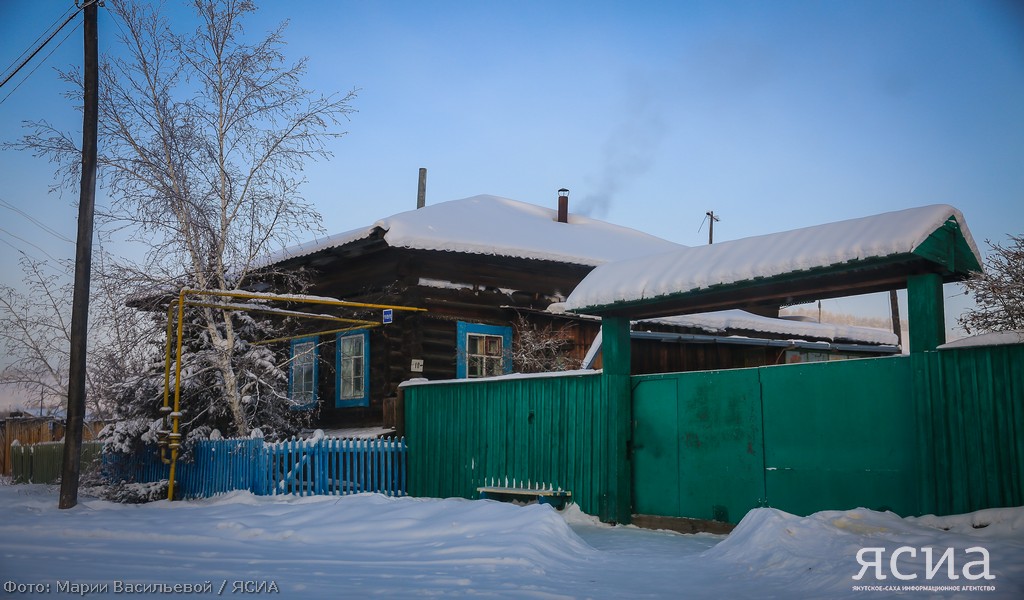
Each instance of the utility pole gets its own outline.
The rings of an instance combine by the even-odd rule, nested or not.
[[[97,156],[98,102],[98,0],[91,0],[84,7],[84,56],[83,67],[84,83],[82,163],[80,195],[70,342],[70,358],[67,415],[59,504],[60,509],[73,508],[77,503],[81,464],[81,450],[85,408],[87,328],[91,270]]]
[[[902,346],[902,331],[897,292],[896,290],[890,290],[890,306],[892,325],[893,331],[897,338],[897,345]]]
[[[417,205],[416,208],[420,209],[425,207],[426,182],[427,176],[427,168],[419,168],[418,179]]]
[[[713,244],[713,235],[714,223],[720,220],[720,218],[714,215],[714,211],[709,211],[705,213],[709,219],[709,239],[708,243],[709,245]]]

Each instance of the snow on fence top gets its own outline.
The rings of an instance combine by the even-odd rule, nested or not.
[[[472,197],[430,205],[420,209],[399,213],[379,220],[372,225],[288,248],[269,259],[271,264],[343,245],[369,237],[377,228],[384,231],[384,240],[392,247],[492,255],[594,266],[608,262],[680,249],[684,246],[635,230],[571,213],[567,223],[558,223],[556,210],[492,195],[479,195]]]
[[[956,220],[962,234],[979,264],[982,259],[960,211],[949,205],[931,205],[816,226],[696,247],[678,249],[656,255],[619,261],[599,266],[580,283],[567,300],[566,309],[581,310],[624,302],[631,302],[790,273],[840,265],[846,262],[912,253],[951,218]]]

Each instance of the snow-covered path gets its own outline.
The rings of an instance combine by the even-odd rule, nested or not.
[[[895,581],[851,580],[859,570],[855,554],[862,547],[954,547],[957,574],[973,557],[964,551],[981,545],[989,551],[991,580],[944,580],[924,581],[924,556],[900,557],[899,570],[921,576],[895,584],[987,585],[996,591],[941,593],[937,597],[1024,598],[1024,509],[1006,509],[928,523],[865,510],[821,513],[803,519],[767,508],[753,511],[730,536],[690,535],[602,525],[570,508],[562,515],[545,506],[520,506],[486,501],[391,498],[368,494],[344,497],[260,497],[238,492],[203,501],[124,506],[86,497],[72,510],[57,510],[57,488],[36,485],[0,486],[0,586],[7,586],[7,596],[78,597],[116,597],[147,596],[176,584],[209,585],[209,593],[188,593],[196,598],[279,591],[282,598],[399,598],[413,596],[514,598],[802,598],[883,597],[889,594],[854,590],[853,585],[891,584]]]

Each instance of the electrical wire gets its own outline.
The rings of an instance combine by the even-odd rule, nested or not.
[[[75,242],[69,238],[46,225],[42,223],[35,218],[19,208],[11,204],[2,198],[0,198],[0,206],[1,206],[15,212],[30,221],[41,229],[60,240],[74,244]]]
[[[42,38],[55,27],[58,22],[67,15],[73,8],[69,7],[62,15],[55,19],[53,23],[39,34],[36,39],[32,41],[30,46],[17,57],[11,61],[11,63],[2,71],[5,73],[9,72],[19,60],[27,54],[35,45],[39,43]]]
[[[81,26],[81,22],[79,22],[60,41],[44,58],[44,59],[34,66],[27,76],[20,81],[3,99],[0,99],[0,105],[1,105],[39,68],[74,32]]]
[[[6,230],[7,229],[0,228],[0,232],[8,235],[16,239],[37,249],[55,262],[59,262],[60,261],[42,248],[34,243],[25,239]],[[0,242],[4,242],[20,253],[27,255],[24,251],[8,241],[0,238]]]
[[[64,21],[54,32],[49,35],[45,41],[41,44],[11,73],[0,82],[0,89],[12,78],[56,36],[83,8],[79,8]]]

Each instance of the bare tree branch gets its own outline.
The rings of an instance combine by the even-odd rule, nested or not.
[[[991,252],[986,260],[985,271],[972,274],[971,278],[963,282],[968,294],[973,295],[977,308],[970,310],[957,320],[967,333],[979,333],[1003,331],[1024,331],[1024,235],[1009,235],[1010,243],[1006,245],[986,241],[990,248]]]

